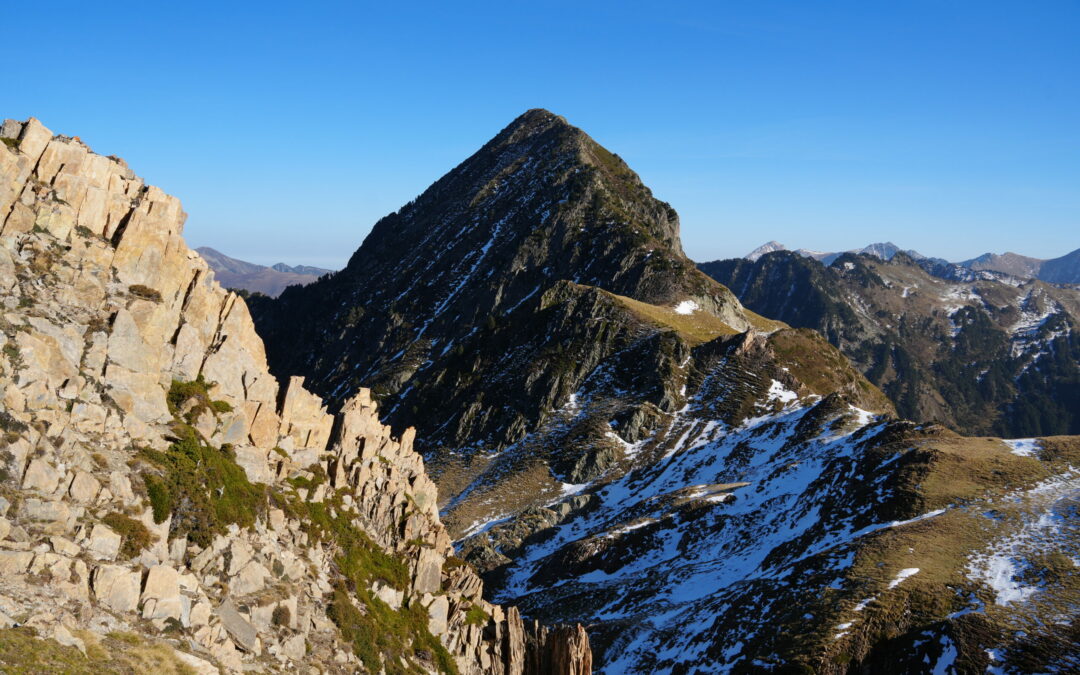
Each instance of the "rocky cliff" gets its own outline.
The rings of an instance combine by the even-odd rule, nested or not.
[[[517,610],[487,603],[480,579],[456,557],[438,513],[436,489],[413,445],[411,428],[396,436],[382,423],[366,388],[339,400],[335,415],[295,377],[282,386],[271,376],[245,303],[219,286],[204,261],[180,237],[185,216],[178,200],[141,181],[120,159],[93,154],[79,139],[57,136],[33,119],[23,123],[6,120],[0,133],[0,361],[0,662],[32,672],[209,672],[250,670],[328,672],[589,673],[589,639],[579,627],[551,629],[523,622]]]

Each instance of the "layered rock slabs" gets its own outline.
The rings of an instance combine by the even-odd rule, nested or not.
[[[219,287],[204,261],[180,237],[185,216],[178,200],[139,179],[120,159],[97,155],[78,139],[55,135],[33,118],[25,122],[5,121],[0,132],[0,429],[0,660],[16,668],[208,672],[249,670],[331,672],[583,673],[591,670],[588,638],[579,627],[550,628],[523,622],[517,610],[485,602],[480,579],[456,557],[439,517],[436,490],[414,448],[411,428],[392,436],[366,389],[358,388],[331,413],[296,377],[280,386],[267,370],[265,353],[244,301]]]

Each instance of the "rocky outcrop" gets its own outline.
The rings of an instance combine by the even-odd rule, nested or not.
[[[54,135],[33,118],[25,123],[4,121],[0,151],[0,428],[0,608],[5,616],[65,645],[122,631],[170,645],[180,660],[197,669],[345,672],[409,669],[469,673],[528,673],[532,662],[554,663],[566,674],[589,670],[588,642],[582,631],[555,629],[547,639],[529,641],[519,613],[483,601],[480,578],[458,561],[438,514],[436,490],[414,448],[411,428],[396,436],[380,422],[368,390],[358,388],[333,416],[298,377],[280,386],[267,370],[265,353],[243,300],[221,288],[203,259],[185,245],[181,235],[185,216],[178,200],[139,179],[120,159],[98,156],[77,139]]]

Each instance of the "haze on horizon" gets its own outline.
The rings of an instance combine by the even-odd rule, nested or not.
[[[1005,250],[1046,259],[1080,248],[1080,7],[1069,1],[936,3],[929,0],[888,7],[857,2],[803,3],[534,3],[522,8],[500,3],[418,4],[406,11],[375,3],[249,4],[187,3],[183,8],[102,6],[66,2],[27,6],[0,47],[7,63],[19,64],[6,84],[2,117],[37,117],[58,133],[79,135],[97,152],[122,156],[150,182],[179,197],[188,213],[188,241],[252,262],[341,267],[377,220],[412,199],[529,107],[544,107],[564,117],[626,160],[652,190],[680,212],[684,249],[696,261],[739,256],[772,239],[794,249],[846,250],[883,240],[954,261]]]

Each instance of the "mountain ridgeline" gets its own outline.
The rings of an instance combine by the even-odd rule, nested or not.
[[[278,263],[271,267],[256,264],[232,258],[212,248],[201,247],[196,250],[206,261],[221,284],[227,288],[275,297],[290,285],[306,285],[333,271],[309,266],[290,266],[283,263]]]
[[[399,211],[380,220],[343,270],[306,287],[287,289],[276,302],[252,302],[254,315],[278,374],[305,374],[308,385],[335,405],[362,386],[372,388],[394,426],[416,425],[427,447],[481,445],[497,448],[518,440],[545,420],[553,404],[569,395],[593,363],[619,342],[613,330],[588,325],[579,307],[620,297],[667,308],[686,301],[709,315],[715,328],[732,334],[747,329],[753,320],[728,290],[698,270],[682,252],[675,210],[657,199],[626,164],[562,118],[541,109],[523,114],[472,156]],[[507,339],[530,336],[529,352],[492,350]],[[570,345],[576,340],[595,344],[584,357]]]

